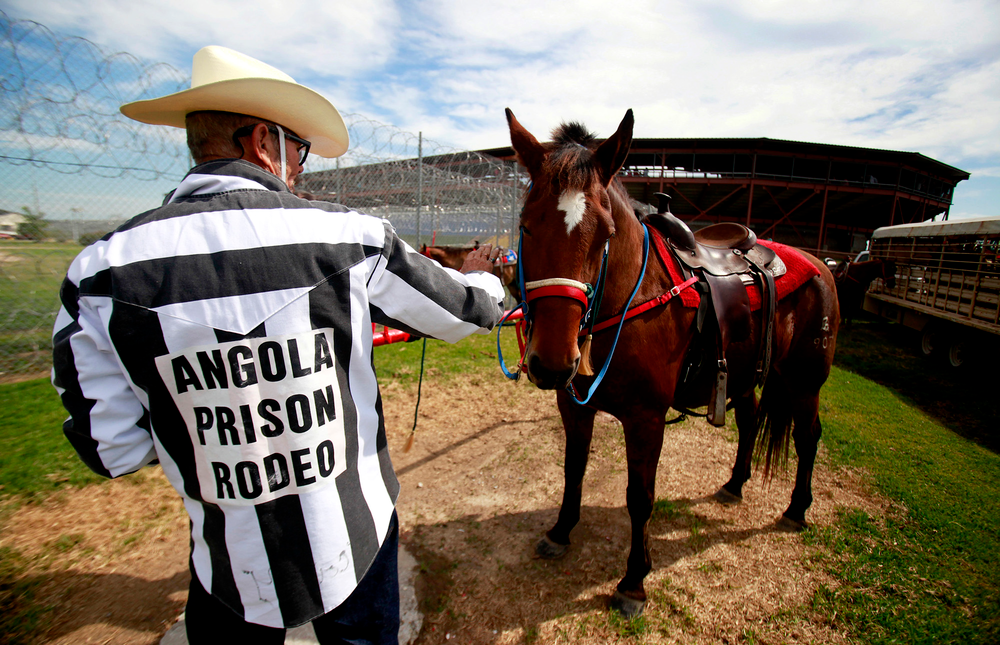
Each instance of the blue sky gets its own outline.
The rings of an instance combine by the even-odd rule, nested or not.
[[[994,0],[810,1],[761,0],[720,2],[508,0],[502,3],[437,0],[422,2],[365,1],[231,0],[0,0],[9,19],[33,19],[60,33],[85,37],[108,51],[126,51],[149,60],[165,61],[188,73],[194,52],[208,43],[228,46],[270,63],[326,95],[342,111],[362,114],[456,148],[477,149],[510,144],[503,109],[510,106],[523,124],[542,138],[562,120],[579,120],[604,137],[612,132],[628,108],[635,110],[636,137],[769,137],[919,152],[972,173],[972,180],[958,184],[951,216],[1000,215],[1000,4]]]

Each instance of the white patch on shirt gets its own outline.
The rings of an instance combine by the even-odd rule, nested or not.
[[[582,220],[586,207],[586,202],[583,192],[579,191],[565,191],[560,197],[557,208],[565,213],[565,220],[568,236],[572,231]]]
[[[272,336],[190,347],[155,358],[156,367],[190,433],[196,471],[204,501],[226,507],[253,506],[291,494],[305,495],[329,484],[348,468],[343,400],[333,358],[334,336],[332,327],[282,336]],[[267,599],[260,575],[254,576],[259,599]]]

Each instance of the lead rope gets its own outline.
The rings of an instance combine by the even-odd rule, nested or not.
[[[601,270],[599,274],[597,286],[594,290],[594,299],[586,314],[585,318],[582,322],[581,329],[589,322],[588,331],[580,348],[581,357],[579,367],[578,374],[585,376],[590,376],[594,375],[591,354],[591,344],[596,321],[601,307],[604,292],[608,261],[610,242],[610,237],[605,244]]]
[[[412,429],[404,448],[404,453],[408,453],[412,449],[414,441],[417,426],[419,406],[421,400],[422,380],[424,372],[424,361],[426,353],[427,338],[424,338],[421,358],[419,379],[418,380],[418,392],[414,415],[414,420]]]
[[[586,405],[591,399],[604,377],[612,360],[623,325],[627,317],[623,315],[618,323],[615,336],[608,355],[601,369],[590,386],[585,398],[581,399],[577,398],[577,392],[572,382],[568,385],[566,389],[570,395],[570,400],[579,405]],[[647,226],[643,225],[644,236],[642,265],[639,277],[634,288],[625,305],[624,312],[628,311],[643,282],[646,271],[649,252],[649,230]]]

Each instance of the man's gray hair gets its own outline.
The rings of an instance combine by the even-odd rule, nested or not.
[[[239,145],[234,144],[233,133],[241,127],[261,123],[271,125],[270,121],[256,117],[236,113],[217,111],[200,111],[187,114],[186,119],[187,143],[192,157],[195,163],[200,163],[208,157],[233,158],[240,158],[243,152]]]

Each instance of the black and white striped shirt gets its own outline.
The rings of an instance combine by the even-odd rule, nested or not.
[[[389,457],[372,352],[372,322],[450,342],[493,328],[502,313],[503,287],[490,273],[463,274],[443,268],[403,243],[387,221],[294,196],[277,177],[243,160],[219,160],[195,166],[164,206],[136,217],[84,251],[75,259],[61,288],[62,308],[55,324],[53,380],[70,415],[63,430],[84,461],[99,474],[115,478],[158,460],[171,483],[181,494],[192,521],[192,565],[203,586],[250,622],[275,627],[300,625],[335,608],[353,591],[383,542],[400,488]]]

